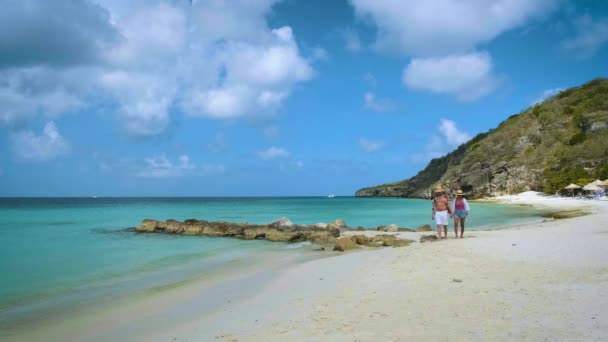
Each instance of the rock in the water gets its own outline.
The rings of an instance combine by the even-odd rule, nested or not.
[[[294,225],[293,222],[286,217],[282,217],[279,219],[271,223],[271,226],[276,227],[284,228],[285,227],[291,227]]]
[[[366,245],[369,243],[369,239],[367,236],[363,235],[354,235],[350,238],[358,245]]]
[[[564,211],[551,213],[541,215],[546,218],[561,219],[565,219],[578,217],[587,215],[590,213],[589,212],[582,210],[566,210],[568,211]]]
[[[156,228],[159,221],[154,220],[150,219],[145,219],[134,229],[138,232],[151,232],[155,231]]]
[[[438,240],[437,236],[435,235],[424,235],[420,237],[420,242],[422,243],[430,241],[434,241]]]
[[[342,219],[338,219],[334,221],[333,224],[339,228],[346,228],[347,226],[344,220]]]
[[[388,232],[397,232],[399,231],[399,227],[395,224],[389,224],[391,225],[387,226],[385,231]]]
[[[342,237],[342,238],[337,239],[334,247],[334,251],[340,251],[342,252],[358,248],[358,247],[351,239],[346,237]]]
[[[243,235],[245,240],[252,240],[256,239],[258,235],[258,231],[253,229],[248,229],[250,230],[245,230]]]
[[[265,234],[265,238],[270,241],[279,242],[292,242],[303,241],[303,234],[300,232],[287,232],[281,231],[274,229],[269,229]]]
[[[426,224],[424,225],[420,225],[422,226],[417,227],[415,231],[418,232],[422,232],[433,231],[432,227],[430,225]]]
[[[387,227],[388,226],[382,225],[379,226],[375,229],[378,231],[386,231]]]
[[[182,233],[184,230],[181,222],[171,219],[170,219],[166,221],[166,222],[164,230],[168,233]]]
[[[315,224],[315,227],[318,228],[324,229],[327,228],[328,224],[326,223],[321,223],[323,222]]]
[[[331,223],[327,225],[326,230],[336,238],[340,236],[340,227],[338,227],[335,223]]]
[[[322,245],[330,246],[335,244],[336,239],[330,232],[326,231],[314,231],[306,233],[306,239],[310,241],[315,244]]]
[[[355,237],[350,236],[339,239],[344,230],[354,230],[347,227],[343,220],[337,220],[331,224],[303,225],[294,224],[285,217],[270,224],[256,224],[224,222],[212,222],[203,220],[189,219],[182,222],[174,220],[161,221],[148,219],[143,220],[136,228],[135,232],[146,233],[150,232],[159,233],[219,237],[229,237],[248,240],[265,240],[283,242],[291,242],[308,241],[327,248],[337,246],[337,250],[346,250],[362,246],[369,245],[371,239],[361,234]],[[395,238],[390,236],[391,242],[386,243],[381,239],[382,245],[399,245],[405,242],[392,242]]]
[[[359,231],[364,231],[367,230],[363,227],[359,226],[354,230]]]
[[[186,235],[200,235],[202,231],[202,227],[201,227],[197,225],[188,225],[183,228],[183,234]]]

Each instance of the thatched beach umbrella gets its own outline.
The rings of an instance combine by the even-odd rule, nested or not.
[[[564,189],[568,190],[572,193],[572,197],[574,197],[574,190],[576,189],[580,189],[581,187],[573,183],[571,183],[571,184],[565,187]]]
[[[600,188],[603,186],[604,186],[604,182],[599,179],[596,179],[596,180],[586,185],[585,187],[589,186],[590,188],[594,188],[594,186],[596,186]]]
[[[582,189],[586,191],[593,191],[593,192],[602,190],[602,188],[597,184],[597,180],[595,181],[590,183],[584,186]]]

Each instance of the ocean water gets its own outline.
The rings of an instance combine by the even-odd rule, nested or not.
[[[362,226],[368,228],[394,223],[402,227],[415,227],[426,223],[431,224],[431,202],[423,200],[340,197],[330,199],[321,197],[290,198],[0,198],[0,272],[2,279],[0,290],[0,329],[20,321],[26,321],[53,311],[76,307],[170,285],[255,261],[255,256],[267,253],[292,253],[309,247],[305,244],[290,245],[263,241],[245,241],[232,239],[143,234],[135,233],[132,229],[144,218],[185,220],[191,218],[240,222],[261,223],[270,222],[284,216],[299,224],[310,224],[343,218],[350,227]],[[480,203],[471,203],[471,215],[467,221],[467,229],[472,230],[540,220],[540,212],[534,208]]]

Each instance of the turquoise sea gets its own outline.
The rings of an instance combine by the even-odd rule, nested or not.
[[[409,199],[360,198],[349,197],[289,197],[285,198],[0,198],[0,272],[2,279],[0,290],[0,330],[18,322],[30,320],[53,311],[79,307],[181,282],[196,277],[202,277],[239,264],[255,262],[255,256],[264,253],[295,253],[295,249],[306,250],[306,244],[294,245],[256,241],[134,233],[133,228],[144,218],[185,220],[191,218],[240,222],[261,223],[271,222],[285,215],[297,224],[310,224],[343,218],[350,227],[362,226],[368,228],[394,223],[402,227],[415,227],[430,222],[430,201]],[[473,230],[488,227],[497,227],[541,219],[539,211],[530,207],[510,206],[472,202],[471,215],[467,221],[467,229]]]

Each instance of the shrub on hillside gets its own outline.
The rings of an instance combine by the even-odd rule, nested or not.
[[[586,138],[586,136],[584,132],[579,132],[575,134],[569,139],[568,144],[571,146],[573,146],[583,142]]]

